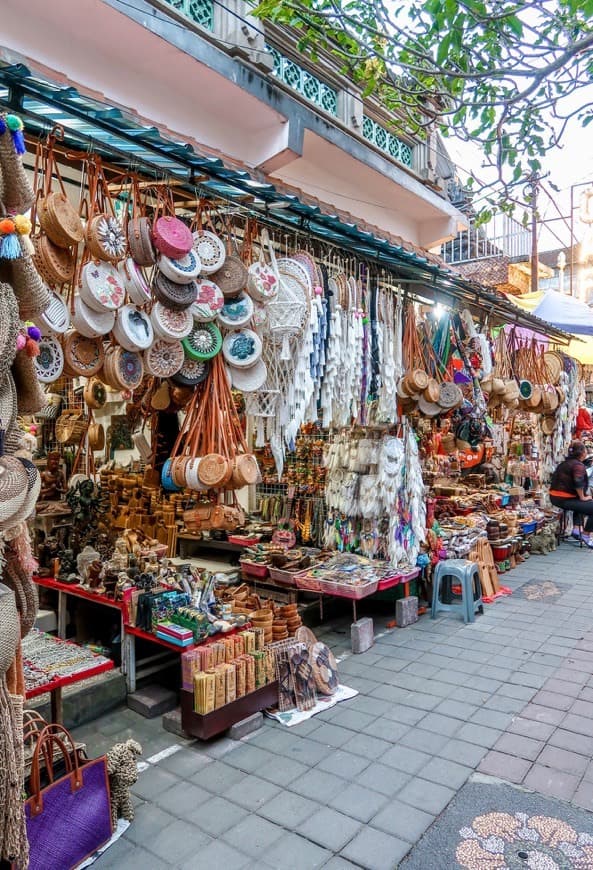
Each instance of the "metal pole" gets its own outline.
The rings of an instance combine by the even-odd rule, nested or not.
[[[537,201],[539,181],[538,175],[534,174],[531,178],[531,231],[532,235],[531,244],[531,292],[534,293],[539,290],[538,257],[537,222]]]

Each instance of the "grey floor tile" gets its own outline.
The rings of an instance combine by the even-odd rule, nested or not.
[[[443,736],[450,737],[456,733],[460,727],[460,722],[458,719],[444,715],[442,713],[430,712],[418,723],[418,727],[426,731],[430,731]]]
[[[254,812],[273,798],[280,794],[280,787],[253,775],[248,775],[242,779],[239,783],[234,784],[230,784],[222,794],[244,808]]]
[[[258,770],[273,763],[275,759],[275,755],[273,753],[247,742],[241,745],[234,751],[225,756],[224,763],[232,766],[248,773],[257,773]]]
[[[386,764],[404,772],[415,774],[431,759],[431,755],[409,747],[397,745],[382,756],[381,763]]]
[[[182,818],[191,819],[195,813],[197,807],[206,802],[211,798],[211,794],[206,790],[195,784],[187,781],[181,781],[177,784],[167,789],[153,798],[154,803],[158,805],[162,810],[178,818]]]
[[[282,787],[286,787],[298,777],[306,774],[309,769],[306,765],[292,759],[285,758],[281,756],[276,756],[276,760],[270,765],[258,771],[259,777]]]
[[[195,781],[201,787],[215,794],[219,794],[227,791],[229,787],[239,784],[246,776],[245,772],[234,766],[227,764],[226,761],[218,760],[206,766]]]
[[[304,870],[302,869],[313,870],[321,867],[332,857],[332,853],[328,850],[295,833],[290,833],[285,835],[263,854],[262,859],[269,865],[280,870]]]
[[[147,839],[146,844],[150,851],[171,865],[180,863],[190,856],[199,853],[212,842],[210,837],[193,825],[183,820],[178,819],[154,836]]]
[[[284,791],[258,809],[258,814],[276,824],[290,829],[298,825],[320,809],[320,803],[295,793]]]
[[[410,729],[409,725],[397,722],[382,716],[375,719],[364,729],[366,734],[385,740],[391,743],[395,743],[403,737]]]
[[[332,723],[324,723],[311,735],[311,739],[327,746],[342,747],[346,742],[352,738],[353,734],[349,729],[343,728]]]
[[[417,749],[432,755],[437,755],[445,744],[449,741],[450,735],[422,729],[422,721],[414,729],[412,729],[400,740],[399,745]]]
[[[386,804],[387,800],[386,796],[372,790],[356,784],[351,784],[330,801],[330,806],[335,809],[349,816],[362,822],[368,822]]]
[[[162,830],[175,820],[175,816],[161,809],[157,806],[149,803],[145,803],[135,809],[135,816],[133,821],[123,836],[134,844],[143,846],[147,844],[149,838],[155,837]]]
[[[274,843],[285,834],[284,828],[256,815],[250,815],[225,832],[223,836],[224,841],[228,843],[239,851],[246,853],[254,859],[258,858]]]
[[[367,870],[385,870],[396,867],[399,861],[406,855],[410,848],[409,843],[370,827],[364,827],[343,850],[341,854]]]
[[[355,734],[341,747],[346,751],[371,759],[379,758],[383,753],[392,748],[391,744],[386,741],[363,734]]]
[[[475,768],[487,752],[486,748],[462,740],[452,739],[441,749],[439,755],[446,759],[458,762],[465,766]]]
[[[298,827],[298,832],[319,845],[334,852],[339,852],[361,829],[360,822],[329,807],[323,807],[320,811],[312,816]]]
[[[419,721],[426,715],[426,711],[420,710],[400,704],[394,706],[390,704],[388,709],[384,712],[383,717],[390,720],[411,726],[415,725]]]
[[[222,840],[215,840],[179,865],[181,870],[199,870],[204,867],[213,868],[224,868],[224,870],[239,870],[252,866],[252,859],[230,846]],[[143,870],[152,870],[149,864]]]
[[[372,826],[413,844],[418,840],[432,823],[435,817],[431,814],[396,799],[389,802],[370,822]]]
[[[289,786],[290,790],[323,804],[327,803],[336,794],[344,788],[344,783],[341,778],[333,774],[317,769],[312,769],[307,772],[307,774],[294,780]]]
[[[184,749],[173,754],[165,758],[158,763],[158,768],[166,770],[182,778],[191,780],[207,764],[212,763],[212,759],[208,756],[188,749]]]
[[[457,737],[468,742],[476,743],[478,745],[490,748],[494,745],[501,735],[502,731],[485,726],[470,723],[466,723],[459,731]]]
[[[405,786],[401,790],[398,794],[398,799],[415,807],[436,815],[441,812],[455,795],[455,790],[439,785],[418,777],[412,780]]]
[[[370,760],[361,756],[357,756],[343,750],[329,750],[324,759],[318,763],[317,768],[340,777],[344,780],[352,780],[370,765]]]
[[[338,726],[349,729],[356,732],[366,732],[368,725],[374,721],[375,716],[355,710],[349,709],[344,705],[338,706],[339,712],[332,720]]]
[[[423,778],[438,784],[448,786],[449,788],[458,789],[465,783],[472,772],[472,768],[447,759],[439,758],[433,758],[419,771],[419,775]]]
[[[394,796],[410,779],[410,775],[387,765],[377,762],[371,764],[361,773],[356,776],[356,783],[390,797]]]
[[[248,811],[225,798],[216,795],[196,808],[191,820],[205,832],[214,837],[218,837],[224,832],[237,824],[248,815]]]
[[[151,766],[139,774],[137,782],[132,787],[132,792],[138,796],[146,800],[150,800],[162,793],[174,785],[179,785],[181,781],[178,777],[171,773],[154,766]]]

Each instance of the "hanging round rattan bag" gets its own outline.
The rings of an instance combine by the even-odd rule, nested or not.
[[[171,470],[172,461],[169,457],[164,463],[161,474],[161,484],[164,490],[170,492],[179,492],[180,488],[174,483]]]
[[[97,377],[92,377],[87,380],[83,390],[83,398],[88,408],[94,410],[102,408],[106,404],[107,396],[107,392],[105,386]]]
[[[119,272],[112,263],[104,262],[90,261],[83,267],[81,275],[81,284],[79,292],[82,299],[90,308],[99,312],[106,310],[114,311],[121,307],[125,301],[126,291]]]
[[[126,304],[118,311],[113,330],[113,336],[120,345],[127,350],[134,352],[147,350],[152,344],[154,340],[154,333],[150,316],[144,311],[131,304]]]
[[[176,384],[182,387],[194,387],[205,380],[209,372],[210,367],[208,361],[194,360],[185,358],[183,365],[178,372],[171,376],[171,381]],[[173,400],[177,401],[174,393]]]
[[[201,270],[201,262],[195,250],[191,249],[186,255],[178,259],[170,258],[164,255],[161,255],[158,262],[158,267],[163,274],[172,281],[176,283],[183,284],[189,283],[198,278]]]
[[[562,356],[555,351],[546,351],[543,356],[544,363],[550,378],[550,383],[556,385],[560,382],[560,378],[564,368],[564,362]]]
[[[56,191],[50,193],[45,197],[39,200],[38,211],[39,224],[52,242],[60,248],[69,248],[79,244],[84,236],[84,230],[81,219],[77,211],[69,201],[65,194]]]
[[[90,450],[95,451],[103,450],[105,446],[105,432],[102,424],[93,423],[89,426],[88,433],[88,445]]]
[[[184,349],[180,341],[176,340],[172,341],[158,338],[144,354],[144,363],[146,371],[153,376],[164,378],[170,377],[178,373],[182,367],[185,361]]]
[[[190,309],[180,310],[171,309],[165,306],[161,303],[157,302],[152,309],[151,316],[155,337],[171,340],[181,340],[189,335],[192,330],[194,323],[193,317]]]
[[[161,272],[157,270],[154,275],[152,287],[156,299],[166,307],[177,310],[183,310],[189,308],[193,304],[197,297],[197,286],[195,280],[188,283],[180,284],[172,281]]]
[[[197,295],[195,301],[191,307],[192,315],[196,321],[204,323],[212,321],[220,314],[223,309],[225,302],[222,292],[216,283],[208,279],[202,279],[197,282]]]
[[[226,254],[225,245],[219,237],[210,231],[200,230],[193,233],[193,248],[196,252],[202,265],[202,274],[206,275],[210,275],[222,268],[226,258]]]
[[[155,248],[167,257],[174,259],[182,259],[192,248],[193,241],[192,234],[188,226],[175,216],[171,215],[159,216],[154,222],[152,229],[152,241]]]
[[[238,368],[229,365],[228,370],[230,374],[233,388],[243,393],[247,393],[254,392],[262,388],[266,381],[268,374],[266,364],[261,358],[255,365],[248,368]]]
[[[131,218],[128,223],[127,232],[128,242],[131,256],[139,266],[151,266],[155,261],[155,253],[152,241],[150,222],[147,217]]]
[[[216,325],[212,323],[195,323],[191,332],[182,342],[185,354],[189,359],[196,361],[213,359],[220,351],[223,343],[220,331]]]
[[[39,316],[38,320],[43,330],[47,329],[56,334],[62,334],[66,332],[70,324],[70,314],[67,306],[63,299],[55,291],[51,291],[51,298],[48,306],[43,313]]]
[[[545,435],[550,436],[554,434],[556,427],[556,421],[555,417],[551,416],[544,416],[541,422],[542,431]]]
[[[51,383],[55,381],[62,375],[64,368],[64,354],[61,346],[57,339],[53,336],[43,335],[38,343],[39,353],[34,360],[35,370],[38,380],[42,383]]]
[[[115,321],[115,312],[105,309],[101,312],[96,311],[88,306],[77,294],[74,301],[74,311],[72,315],[72,324],[77,331],[88,338],[96,338],[107,335],[113,328]]]
[[[250,296],[245,293],[234,299],[227,299],[224,304],[218,315],[218,322],[224,327],[231,329],[238,329],[247,325],[250,321],[254,312],[254,304]]]
[[[223,267],[216,272],[212,274],[212,279],[220,288],[224,296],[232,298],[237,296],[243,291],[246,286],[248,278],[248,272],[246,267],[240,258],[235,255],[230,255],[226,257]]]
[[[439,398],[438,402],[442,408],[449,409],[453,408],[461,404],[463,400],[463,394],[458,386],[450,382],[442,382],[439,387]]]
[[[65,367],[70,375],[77,376],[90,377],[97,374],[103,366],[105,355],[102,339],[98,338],[88,338],[73,330],[64,335],[63,343]]]
[[[243,329],[228,334],[225,338],[222,347],[224,357],[228,364],[238,368],[249,368],[257,363],[261,357],[262,351],[262,343],[260,338],[253,330]]]
[[[424,416],[432,418],[437,416],[442,413],[443,409],[439,404],[427,400],[424,394],[421,394],[418,400],[418,409]]]
[[[150,288],[139,265],[138,266],[131,256],[118,265],[118,271],[122,279],[129,298],[132,303],[142,306],[150,302],[152,297]]]
[[[32,238],[34,249],[33,261],[40,275],[50,286],[64,284],[72,279],[75,267],[75,260],[72,249],[58,248],[46,235],[42,234]]]
[[[216,453],[211,453],[203,457],[198,468],[198,476],[201,483],[208,488],[219,488],[225,486],[230,480],[232,476],[232,462],[220,454]]]
[[[122,259],[126,255],[127,247],[126,235],[121,224],[118,219],[111,215],[104,213],[92,218],[86,227],[86,239],[87,249],[94,258],[115,263]]]

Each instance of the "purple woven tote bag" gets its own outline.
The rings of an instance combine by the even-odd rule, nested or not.
[[[108,841],[112,835],[110,800],[106,756],[101,757],[83,764],[79,763],[71,735],[64,727],[55,724],[45,727],[39,736],[33,757],[31,771],[31,796],[25,804],[27,832],[30,848],[29,870],[72,870]],[[50,749],[49,758],[52,758],[53,744],[60,747],[66,766],[66,775],[41,789],[39,764],[40,756],[46,746]]]

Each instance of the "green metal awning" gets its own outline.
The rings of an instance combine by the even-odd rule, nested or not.
[[[570,339],[566,334],[531,314],[522,312],[504,299],[465,279],[437,258],[374,233],[318,204],[310,203],[263,178],[254,178],[252,173],[240,168],[231,168],[218,157],[199,154],[191,144],[168,139],[154,126],[143,125],[124,111],[82,94],[74,87],[54,83],[37,75],[23,64],[0,64],[0,103],[23,118],[28,134],[43,138],[58,124],[64,130],[64,144],[71,149],[86,151],[90,149],[124,171],[135,170],[154,179],[175,178],[193,196],[196,189],[248,209],[275,226],[303,230],[322,242],[338,246],[349,253],[385,268],[404,286],[417,287],[445,302],[458,301],[465,305],[487,311],[500,320],[518,324],[547,335],[563,343]]]

